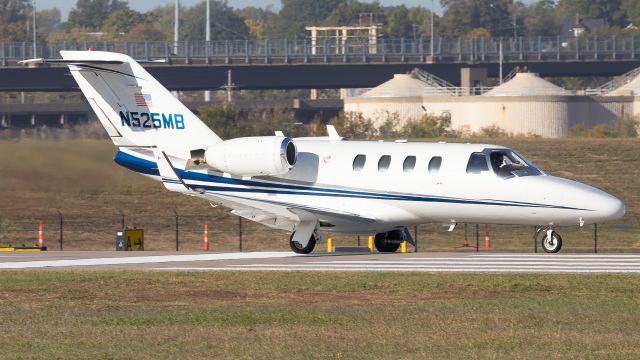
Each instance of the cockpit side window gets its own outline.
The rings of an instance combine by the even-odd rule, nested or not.
[[[521,177],[524,176],[533,176],[542,175],[542,172],[520,155],[513,151],[508,149],[502,149],[498,150],[491,150],[490,159],[492,169],[497,176],[501,178],[505,178],[515,176]]]
[[[469,159],[467,167],[465,172],[472,174],[478,174],[485,171],[490,171],[487,164],[486,155],[483,153],[472,153]]]

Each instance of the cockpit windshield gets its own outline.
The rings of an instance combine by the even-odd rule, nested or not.
[[[542,175],[542,172],[529,161],[521,155],[509,149],[497,149],[493,150],[490,150],[490,162],[492,169],[497,176],[501,178],[506,178],[512,176],[522,177],[527,176],[537,176]]]

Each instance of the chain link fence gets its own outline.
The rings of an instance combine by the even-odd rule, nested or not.
[[[116,232],[125,228],[143,229],[145,233],[145,251],[203,251],[204,223],[208,224],[209,251],[220,252],[245,251],[288,250],[289,233],[273,229],[228,213],[214,216],[176,212],[172,214],[136,213],[115,213],[97,214],[46,212],[27,216],[10,216],[0,217],[0,246],[32,246],[38,244],[38,225],[42,220],[45,245],[52,251],[96,251],[115,250]],[[513,225],[459,224],[450,232],[448,224],[426,224],[409,228],[417,244],[416,248],[409,247],[410,251],[474,251],[542,252],[539,239],[537,245],[533,241],[534,227]],[[640,252],[640,224],[637,219],[627,217],[617,222],[579,227],[556,228],[564,240],[562,252]],[[324,234],[333,239],[333,246],[368,246],[368,236],[335,234]],[[317,245],[316,251],[326,251],[326,242]]]

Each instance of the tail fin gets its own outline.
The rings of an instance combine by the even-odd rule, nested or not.
[[[219,137],[132,58],[124,54],[95,51],[61,51],[63,62],[67,63],[72,75],[113,142],[118,146],[133,146],[156,147],[170,155],[184,159],[190,158],[190,150],[204,148],[222,141]]]

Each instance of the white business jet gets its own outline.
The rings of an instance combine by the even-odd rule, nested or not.
[[[132,58],[123,54],[97,51],[61,51],[62,59],[33,59],[25,62],[66,63],[78,85],[118,150],[114,161],[124,167],[162,182],[168,190],[204,199],[231,209],[234,214],[270,227],[291,232],[290,247],[296,253],[310,253],[322,238],[322,233],[375,234],[375,246],[379,252],[395,252],[402,241],[412,242],[407,226],[425,223],[445,223],[452,231],[457,223],[519,224],[536,226],[536,239],[542,233],[541,245],[546,252],[558,252],[563,241],[555,229],[560,226],[580,226],[622,218],[626,208],[619,199],[588,185],[546,174],[519,153],[501,146],[482,144],[468,144],[350,141],[342,139],[331,126],[327,137],[291,139],[278,131],[275,136],[246,137],[224,140],[219,137]]]

